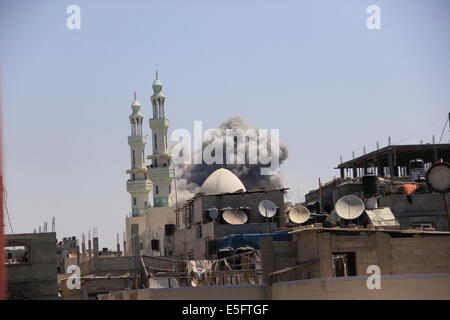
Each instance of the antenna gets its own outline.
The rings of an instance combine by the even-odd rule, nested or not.
[[[248,217],[247,214],[243,211],[239,209],[235,208],[236,209],[229,209],[225,210],[222,214],[222,217],[227,224],[236,225],[244,224],[248,221]]]
[[[310,211],[305,207],[301,206],[296,206],[289,211],[289,218],[293,223],[300,224],[305,222],[309,219],[310,215]]]
[[[268,200],[263,200],[259,203],[258,208],[258,210],[261,215],[266,218],[270,218],[274,216],[276,213],[278,208],[277,207],[272,201]]]
[[[359,217],[364,211],[364,205],[363,201],[359,198],[353,195],[348,195],[343,197],[342,197],[336,202],[335,206],[335,210],[338,216],[344,219],[349,220],[355,219]]]

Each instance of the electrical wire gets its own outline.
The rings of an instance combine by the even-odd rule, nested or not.
[[[446,121],[443,129],[439,140],[439,144],[440,144],[445,131],[445,129],[449,120],[449,119],[448,117]]]
[[[2,188],[4,201],[4,205],[6,210],[8,221],[11,231],[12,234],[14,234],[14,230],[13,229],[9,212],[7,205],[7,194],[6,189],[3,185]]]

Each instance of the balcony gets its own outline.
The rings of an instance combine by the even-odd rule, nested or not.
[[[147,142],[147,136],[128,136],[128,142],[130,145],[137,144],[146,144]]]
[[[169,181],[173,179],[174,177],[174,172],[173,167],[167,166],[159,166],[157,167],[150,167],[148,168],[148,172],[147,174],[150,180],[155,181]]]
[[[128,180],[127,183],[127,191],[130,193],[148,193],[152,191],[152,182],[149,180]]]

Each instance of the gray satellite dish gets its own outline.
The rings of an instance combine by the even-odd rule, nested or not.
[[[218,217],[218,209],[214,207],[210,208],[207,209],[207,210],[210,218],[214,220],[215,219]]]
[[[310,211],[305,207],[301,206],[296,206],[289,211],[289,216],[290,220],[294,223],[300,224],[305,222],[309,219],[310,215]]]
[[[429,187],[435,191],[441,193],[446,193],[450,192],[450,164],[446,162],[440,162],[433,165],[428,171],[426,175],[426,180]]]
[[[267,218],[271,218],[272,217],[276,214],[277,208],[275,204],[272,201],[268,200],[262,200],[259,204],[258,209],[261,215]]]
[[[336,202],[335,207],[336,212],[338,216],[344,219],[350,220],[358,218],[364,211],[364,205],[363,201],[359,198],[355,196],[351,195],[346,196],[342,197]]]
[[[233,225],[237,225],[244,224],[247,222],[248,218],[247,214],[241,210],[239,209],[226,209],[222,214],[222,218],[228,223]]]

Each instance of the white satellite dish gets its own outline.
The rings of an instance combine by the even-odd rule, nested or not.
[[[277,210],[277,207],[272,201],[268,200],[262,200],[259,204],[258,209],[261,215],[267,218],[271,218],[272,217],[276,214]]]
[[[233,225],[237,225],[244,224],[247,222],[248,218],[247,214],[241,210],[239,209],[226,209],[222,214],[222,218],[228,223]]]
[[[353,195],[348,195],[343,197],[342,197],[336,202],[335,207],[336,212],[338,216],[344,219],[349,220],[355,219],[359,217],[364,211],[364,205],[363,201],[359,198]]]
[[[445,162],[438,162],[431,167],[428,171],[426,175],[426,179],[428,186],[435,191],[441,193],[446,193],[450,192],[450,164]]]
[[[210,218],[214,220],[215,219],[218,217],[219,212],[217,208],[213,207],[212,208],[208,208],[207,210]]]
[[[309,219],[310,215],[310,211],[305,207],[301,206],[296,206],[289,211],[289,216],[290,220],[294,223],[300,224],[305,222]]]

